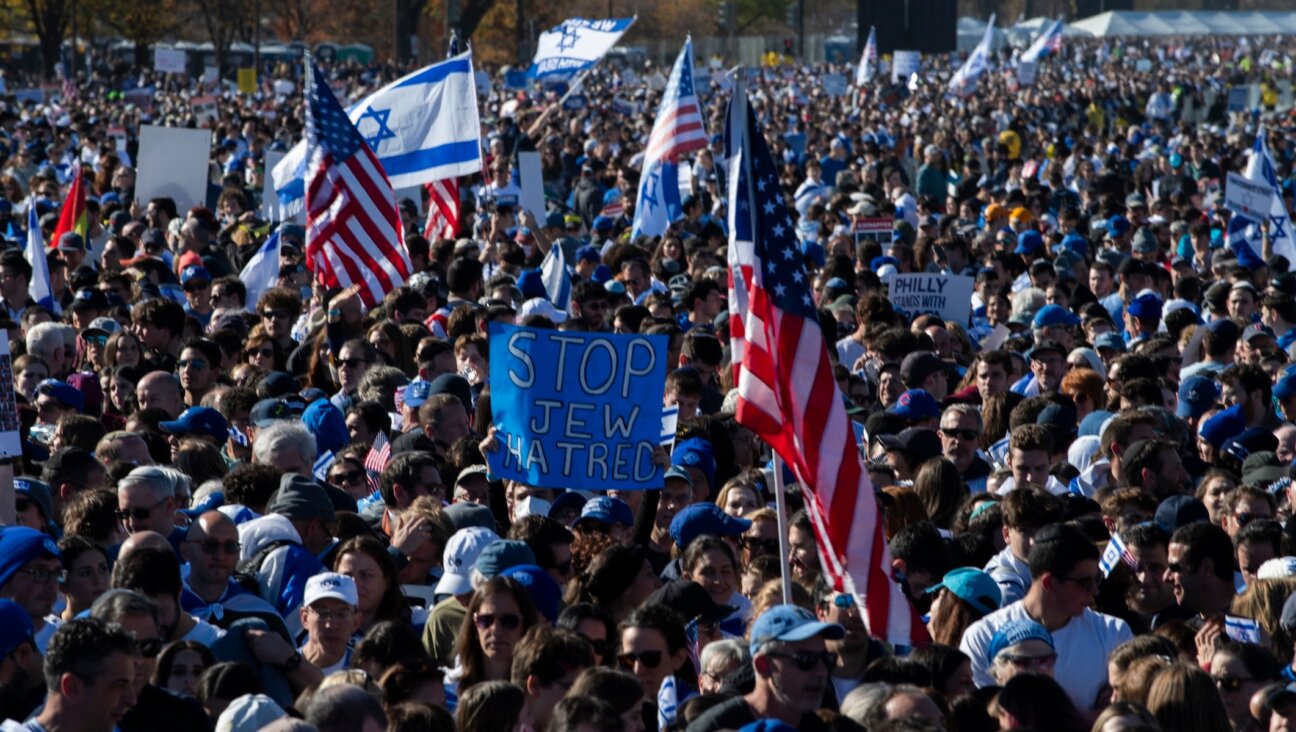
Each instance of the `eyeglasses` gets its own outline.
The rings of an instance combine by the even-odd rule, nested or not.
[[[25,574],[31,578],[33,582],[40,584],[44,584],[57,579],[61,580],[64,574],[62,570],[51,570],[36,568],[26,568],[17,570],[18,573]]]
[[[365,470],[361,469],[335,473],[329,477],[330,482],[344,484],[358,484],[366,480]]]
[[[804,672],[813,671],[821,663],[826,669],[830,669],[837,664],[837,654],[830,652],[822,652],[799,651],[790,653],[766,653],[767,657],[782,658],[791,661],[796,668]]]
[[[108,336],[98,335],[92,335],[90,336],[86,336],[84,339],[88,344],[98,346],[105,346],[108,339]]]
[[[742,537],[739,545],[751,552],[759,551],[776,554],[779,550],[779,543],[777,539],[764,539],[753,537]]]
[[[125,509],[116,511],[116,515],[119,520],[124,521],[131,519],[142,521],[147,520],[155,509],[163,505],[167,499],[165,499],[145,508],[137,508]]]
[[[145,658],[157,658],[164,645],[163,639],[157,638],[142,640],[137,640],[137,646],[141,655]]]
[[[1098,589],[1099,580],[1097,576],[1081,577],[1076,577],[1064,576],[1060,579],[1074,583],[1086,589]]]
[[[210,283],[208,282],[198,281],[200,282],[191,282],[183,286],[184,292],[197,292],[210,288]]]
[[[203,553],[210,555],[216,555],[222,550],[227,554],[234,555],[238,555],[240,550],[241,544],[237,541],[233,540],[229,540],[222,542],[215,539],[207,539],[200,541],[192,541],[188,543],[197,544]]]
[[[272,348],[262,348],[258,349],[247,350],[247,354],[248,358],[259,357],[271,358],[274,356],[274,352]]]
[[[631,670],[637,662],[650,669],[654,669],[661,665],[663,657],[663,652],[658,650],[646,651],[639,653],[622,653],[617,656],[619,663],[624,667]]]
[[[348,607],[341,607],[330,610],[318,610],[312,607],[308,607],[312,615],[318,618],[321,623],[334,623],[332,622],[344,623],[350,621],[352,616],[355,615],[355,611]]]
[[[289,312],[282,310],[266,310],[261,313],[261,317],[268,320],[289,318],[291,316]]]
[[[952,439],[957,438],[966,441],[972,441],[977,439],[979,434],[977,430],[971,429],[966,429],[946,428],[942,427],[939,432],[946,437]]]
[[[339,359],[337,363],[341,366],[354,369],[369,363],[369,360],[358,358],[350,358],[346,359]]]
[[[208,364],[204,359],[188,359],[177,361],[177,369],[182,370],[191,366],[196,369],[201,370],[206,368]]]
[[[522,618],[519,614],[513,613],[507,613],[498,615],[486,613],[474,613],[474,622],[478,628],[483,630],[491,628],[497,621],[502,629],[507,630],[514,630],[520,627]]]
[[[1007,654],[1000,655],[1004,660],[1018,668],[1025,669],[1046,669],[1054,666],[1057,658],[1057,653],[1052,653],[1038,656]]]
[[[1235,692],[1239,690],[1244,683],[1255,680],[1250,678],[1244,679],[1228,675],[1213,677],[1213,680],[1222,692]]]
[[[1244,527],[1251,522],[1258,519],[1267,519],[1271,516],[1244,512],[1239,514],[1234,514],[1234,518],[1239,528]]]

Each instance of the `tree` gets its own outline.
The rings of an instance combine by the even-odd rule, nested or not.
[[[213,47],[215,66],[223,72],[225,68],[225,59],[231,45],[236,38],[247,35],[246,30],[252,12],[249,0],[195,0]]]
[[[485,17],[495,5],[495,0],[461,0],[461,6],[457,21],[452,17],[451,22],[452,27],[457,27],[460,31],[461,37],[466,39],[470,38]]]
[[[273,5],[273,11],[280,23],[284,38],[291,40],[308,41],[313,33],[319,26],[319,20],[324,12],[319,3],[311,0],[277,0]]]
[[[179,27],[185,11],[180,0],[79,0],[80,10],[101,22],[125,39],[134,44],[134,58],[136,66],[146,66],[150,64],[149,51],[151,47],[174,33]]]
[[[56,65],[61,59],[62,45],[71,15],[71,3],[67,0],[24,0],[33,29],[38,38],[41,51],[43,76],[47,79],[54,78]]]
[[[415,55],[410,38],[418,31],[421,17],[427,4],[427,0],[396,0],[395,41],[395,58],[398,63],[406,61]]]

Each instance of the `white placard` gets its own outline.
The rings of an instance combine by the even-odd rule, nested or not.
[[[1016,71],[1017,82],[1022,86],[1032,86],[1035,82],[1038,67],[1036,62],[1021,62]]]
[[[186,73],[186,57],[184,51],[167,48],[159,47],[154,49],[154,70],[161,73]]]
[[[898,50],[894,52],[891,67],[891,82],[895,83],[902,79],[908,79],[910,75],[918,72],[921,64],[921,55],[920,51],[904,50]]]
[[[519,152],[518,157],[518,167],[521,189],[521,207],[531,212],[542,226],[546,216],[541,159],[540,152]]]
[[[840,97],[845,96],[847,89],[847,80],[844,74],[826,74],[821,79],[821,86],[825,93],[832,97]]]
[[[974,277],[928,273],[905,273],[893,275],[889,284],[888,294],[894,308],[911,319],[925,313],[933,313],[945,320],[963,325],[969,321],[971,310],[971,298],[974,287]]]
[[[219,80],[219,68],[215,66],[205,66],[202,78],[203,83],[210,86],[214,86],[218,84]]]
[[[140,131],[136,198],[142,202],[158,197],[171,197],[175,202],[177,210],[181,211],[206,203],[212,133],[207,129],[190,129],[142,125]]]
[[[16,403],[15,388],[10,347],[7,331],[0,330],[0,457],[18,457],[22,455],[22,449],[20,435],[20,420]],[[8,483],[10,494],[7,506],[12,507],[12,473],[10,473]]]
[[[1274,189],[1262,182],[1250,180],[1230,170],[1227,175],[1227,183],[1225,189],[1225,204],[1227,208],[1235,213],[1254,219],[1258,216],[1264,217],[1269,214],[1274,193]]]

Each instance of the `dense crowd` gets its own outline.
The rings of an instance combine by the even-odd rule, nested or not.
[[[1277,215],[1240,234],[1221,192],[1228,171],[1243,173],[1257,136],[1265,140],[1287,216],[1295,194],[1290,38],[1068,40],[1024,88],[1004,50],[968,98],[945,97],[946,59],[936,58],[912,80],[879,78],[840,97],[819,82],[833,67],[764,67],[746,80],[796,224],[822,327],[885,523],[893,580],[921,615],[933,642],[907,647],[868,634],[855,596],[828,586],[797,477],[787,475],[788,535],[780,538],[769,449],[736,419],[729,337],[724,109],[735,77],[710,63],[699,83],[713,144],[689,158],[680,218],[663,237],[631,236],[640,164],[666,77],[660,68],[596,70],[574,104],[556,105],[563,89],[513,89],[495,72],[481,89],[484,171],[463,181],[457,238],[424,238],[424,201],[399,201],[414,275],[375,308],[312,277],[301,223],[274,223],[261,208],[267,151],[288,149],[303,134],[298,68],[272,68],[258,94],[217,93],[208,205],[179,210],[172,199],[134,197],[140,124],[197,125],[200,81],[96,65],[67,99],[3,101],[0,125],[0,327],[8,333],[22,453],[14,462],[17,525],[0,530],[0,720],[18,730],[400,730],[637,732],[641,730],[926,730],[1279,731],[1296,722],[1296,485],[1296,263],[1281,254],[1296,229]],[[555,490],[492,477],[489,324],[668,336],[670,366],[662,402],[680,411],[663,487],[643,492]],[[969,275],[976,284],[967,321],[897,312],[886,293],[894,274]],[[541,152],[548,210],[543,220],[519,211],[516,152]],[[274,286],[251,299],[239,271],[276,230],[281,268]],[[354,101],[405,71],[344,65],[327,70],[341,96]],[[536,270],[553,246],[562,247],[574,284],[570,309],[554,307]],[[23,254],[29,212],[42,230],[54,303],[31,300],[32,262]],[[86,180],[88,232],[51,238],[78,166]],[[1230,110],[1229,87],[1258,84],[1258,108]],[[885,218],[889,234],[856,236],[858,222]],[[780,539],[786,539],[791,598],[781,588]]]

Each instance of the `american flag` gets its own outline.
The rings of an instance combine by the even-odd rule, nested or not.
[[[701,113],[701,106],[695,91],[694,82],[691,39],[686,41],[670,77],[646,149],[645,160],[663,159],[673,161],[683,154],[706,147],[707,136]]]
[[[306,255],[321,283],[330,287],[359,286],[361,299],[369,308],[382,301],[384,295],[404,283],[412,271],[409,256],[403,242],[402,228],[392,185],[376,156],[346,115],[323,74],[309,63],[306,136],[310,156],[306,172],[307,212]]]
[[[740,84],[729,107],[725,146],[730,153],[730,249],[741,249],[731,278],[745,289],[749,307],[744,314],[745,348],[732,350],[743,359],[739,368],[737,419],[769,444],[793,469],[806,490],[806,504],[814,526],[820,560],[825,575],[835,590],[855,595],[871,634],[895,644],[916,645],[930,639],[900,586],[890,578],[890,560],[874,491],[856,445],[818,320],[808,278],[771,155]]]
[[[425,188],[429,195],[427,219],[424,230],[424,236],[431,241],[442,238],[456,238],[459,225],[460,203],[459,181],[457,177],[433,181],[426,184]],[[452,33],[448,48],[447,58],[451,58],[460,54],[459,38],[456,31]]]
[[[385,468],[391,457],[391,444],[385,433],[379,432],[374,439],[370,449],[365,458],[364,463],[369,484],[373,491],[378,491],[378,479]]]

